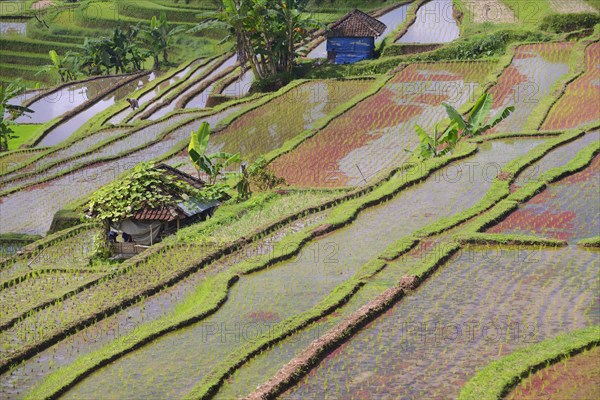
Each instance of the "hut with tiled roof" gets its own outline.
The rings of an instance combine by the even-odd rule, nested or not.
[[[181,227],[194,222],[206,219],[219,206],[220,202],[229,198],[226,194],[218,200],[207,200],[193,196],[205,186],[204,182],[165,164],[161,164],[155,167],[139,166],[127,179],[127,187],[135,183],[138,187],[143,186],[139,177],[151,172],[155,178],[152,184],[143,190],[151,190],[154,195],[159,195],[169,199],[161,204],[152,206],[152,195],[141,195],[137,192],[121,191],[122,182],[114,187],[102,188],[104,195],[109,198],[108,203],[97,204],[103,202],[98,200],[90,206],[88,217],[93,218],[100,213],[99,209],[110,209],[110,200],[114,198],[125,199],[118,202],[118,207],[122,208],[131,200],[130,206],[125,207],[126,212],[114,210],[115,214],[124,216],[112,218],[107,227],[108,240],[112,242],[113,250],[118,254],[126,257],[137,253],[149,246],[159,241],[165,236],[173,233]]]
[[[328,60],[337,64],[342,64],[353,63],[374,57],[375,42],[375,38],[383,34],[386,28],[385,24],[363,12],[357,9],[354,9],[332,25],[327,32],[327,48]]]

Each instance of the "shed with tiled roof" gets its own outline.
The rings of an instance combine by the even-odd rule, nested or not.
[[[176,193],[169,193],[179,199],[176,204],[163,206],[155,208],[148,206],[135,210],[130,218],[116,222],[112,227],[113,231],[124,232],[123,238],[127,237],[132,241],[129,243],[114,243],[116,252],[123,255],[132,254],[160,240],[160,237],[170,234],[177,230],[183,225],[207,218],[221,202],[219,200],[207,201]],[[177,180],[184,182],[196,189],[202,189],[205,184],[202,180],[193,177],[177,169],[165,164],[161,164],[153,168],[173,177]],[[227,200],[228,196],[220,200]]]
[[[329,60],[338,64],[354,63],[361,60],[373,58],[375,47],[375,38],[380,36],[386,30],[386,25],[380,21],[357,9],[354,9],[332,25],[329,28],[327,32],[327,51]]]

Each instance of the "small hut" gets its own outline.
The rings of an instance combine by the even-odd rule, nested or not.
[[[386,30],[386,25],[378,20],[357,9],[354,9],[328,28],[327,37],[327,50],[328,60],[337,64],[343,64],[354,63],[366,59],[374,58],[375,38],[380,36]]]
[[[128,218],[112,221],[109,228],[108,237],[116,254],[127,257],[143,251],[148,246],[158,242],[164,237],[175,232],[181,227],[205,219],[211,215],[221,202],[217,200],[210,201],[192,197],[182,193],[173,192],[172,188],[158,187],[156,191],[168,193],[177,200],[172,204],[154,208],[146,205],[133,209]],[[204,186],[204,182],[165,164],[161,164],[153,168],[164,176],[170,176],[170,179],[182,182],[195,189],[201,190]],[[226,200],[230,197],[225,195],[220,201]]]

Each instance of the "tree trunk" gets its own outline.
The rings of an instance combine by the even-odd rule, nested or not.
[[[0,136],[0,152],[4,152],[8,150],[8,134],[4,135]]]

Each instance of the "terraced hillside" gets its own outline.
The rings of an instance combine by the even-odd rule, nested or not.
[[[184,34],[173,43],[173,64],[160,70],[95,77],[31,91],[9,101],[34,108],[33,119],[16,121],[32,130],[25,147],[0,153],[0,393],[2,399],[66,398],[71,399],[122,398],[208,399],[425,398],[488,399],[595,395],[600,382],[594,367],[600,342],[600,183],[600,118],[593,104],[599,97],[600,24],[581,27],[599,11],[595,1],[574,2],[576,10],[590,13],[566,17],[577,26],[541,29],[543,19],[566,11],[564,2],[544,0],[529,3],[540,11],[532,22],[515,1],[490,1],[488,9],[469,1],[374,2],[326,0],[308,2],[313,16],[331,22],[356,6],[391,24],[377,43],[377,58],[352,65],[331,65],[321,58],[324,41],[317,36],[297,44],[310,55],[299,59],[295,78],[273,91],[255,91],[266,83],[240,65],[238,55],[225,48],[199,49],[197,43],[217,43],[223,31]],[[184,225],[124,258],[105,254],[106,228],[90,210],[90,195],[131,173],[141,162],[164,163],[190,176],[219,182],[229,195],[207,219]],[[196,14],[216,9],[212,0],[57,3],[41,15],[50,27],[39,26],[35,18],[26,21],[26,36],[2,33],[1,78],[23,69],[21,76],[32,84],[42,54],[112,30],[116,20],[145,23],[160,10],[179,25],[194,25]],[[205,152],[220,161],[238,152],[241,158],[211,177],[206,168],[198,172],[189,155],[190,137],[207,121],[211,126]],[[33,16],[31,3],[0,2],[3,15]],[[482,134],[466,132],[489,123],[492,116],[510,105],[515,107]],[[426,26],[439,27],[434,38],[421,33]],[[140,107],[133,110],[124,98],[136,98]],[[232,89],[256,81],[251,91]],[[497,20],[490,17],[491,8],[504,14]],[[435,132],[449,135],[436,143]],[[243,192],[246,177],[251,194]]]

